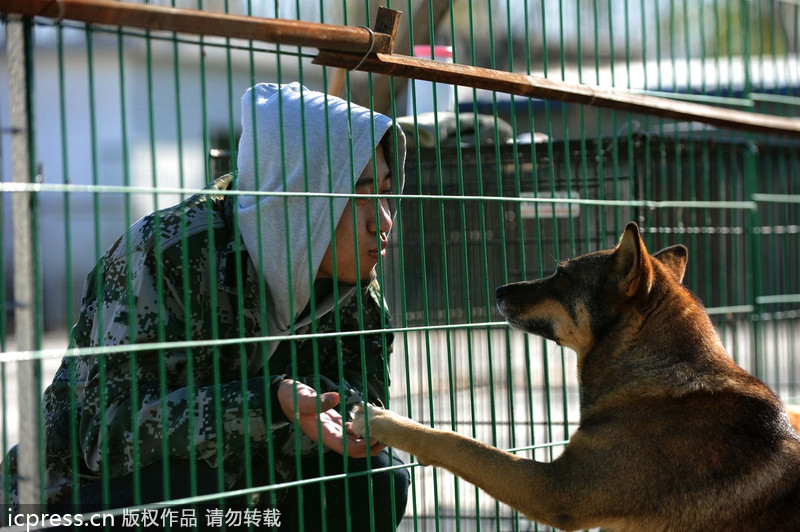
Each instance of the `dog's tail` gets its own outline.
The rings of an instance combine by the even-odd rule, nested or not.
[[[791,424],[799,434],[800,432],[800,405],[792,404],[786,404],[785,407],[788,414],[789,420]]]

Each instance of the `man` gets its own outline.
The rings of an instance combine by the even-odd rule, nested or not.
[[[109,250],[87,279],[81,314],[72,332],[71,345],[81,347],[158,343],[158,348],[65,358],[45,396],[46,482],[51,509],[65,511],[115,507],[276,484],[398,464],[399,460],[379,444],[354,437],[345,430],[348,400],[386,401],[392,336],[383,332],[389,321],[374,271],[384,254],[395,211],[393,196],[402,190],[405,140],[401,130],[387,117],[296,85],[259,84],[248,90],[242,100],[242,131],[238,155],[238,178],[220,177],[204,192],[136,222]],[[252,504],[276,510],[282,530],[321,530],[325,520],[329,530],[392,530],[403,516],[409,480],[404,468],[351,476],[347,480],[310,482],[299,488],[248,491],[248,500],[226,499],[210,506]]]

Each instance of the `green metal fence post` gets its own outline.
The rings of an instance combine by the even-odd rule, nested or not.
[[[761,245],[763,236],[759,234],[759,230],[761,219],[758,210],[754,209],[744,217],[746,226],[746,258],[750,263],[750,267],[746,269],[748,296],[752,306],[753,332],[750,343],[751,349],[750,357],[751,371],[757,378],[765,380],[765,375],[763,354],[761,352],[763,331],[761,309],[758,301],[763,292],[763,284],[761,279],[762,269],[761,261],[762,257]],[[743,157],[743,173],[745,192],[745,198],[752,198],[757,191],[756,186],[758,177],[755,167],[755,161],[758,156],[758,148],[751,144],[745,151]]]

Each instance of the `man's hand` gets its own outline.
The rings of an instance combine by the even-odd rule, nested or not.
[[[374,440],[370,442],[352,433],[346,431],[345,424],[340,412],[334,407],[339,404],[340,398],[337,392],[328,392],[318,395],[313,388],[297,381],[286,379],[280,385],[277,393],[279,402],[284,413],[288,419],[296,419],[301,430],[314,442],[321,442],[324,446],[335,451],[340,454],[345,455],[345,438],[347,442],[347,456],[351,458],[363,458],[369,455],[375,456],[386,447]],[[295,409],[295,386],[297,397],[297,406]]]

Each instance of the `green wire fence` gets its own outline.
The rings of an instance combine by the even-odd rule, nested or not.
[[[173,350],[243,354],[248,345],[290,340],[295,373],[297,344],[352,341],[364,352],[366,332],[318,332],[267,338],[192,338],[133,346],[68,349],[69,330],[77,318],[84,279],[108,246],[138,218],[189,197],[234,167],[240,125],[239,100],[255,82],[295,82],[376,109],[401,123],[409,140],[404,186],[387,256],[377,273],[392,321],[384,317],[383,346],[393,337],[387,406],[421,422],[458,431],[527,457],[548,461],[557,456],[578,424],[579,395],[574,354],[551,343],[510,330],[494,307],[495,286],[550,274],[561,259],[612,246],[629,220],[637,221],[651,250],[682,242],[690,251],[685,284],[704,302],[733,358],[790,402],[800,395],[800,63],[800,6],[793,0],[626,1],[498,0],[390,2],[388,8],[404,12],[396,27],[381,25],[376,1],[331,2],[171,1],[131,4],[77,0],[23,2],[0,0],[2,54],[0,58],[0,215],[3,271],[0,286],[0,449],[4,455],[19,442],[21,468],[35,473],[20,483],[20,500],[29,505],[44,502],[44,442],[41,395],[63,356],[128,357],[133,368],[141,357]],[[536,530],[543,529],[448,473],[422,466],[401,455],[412,480],[402,530]],[[260,494],[275,503],[280,489],[327,483],[361,473],[343,472],[305,481],[247,480],[243,490],[170,501],[166,505],[214,503],[222,509],[237,496]],[[130,12],[121,20],[96,19],[98,10],[131,7],[156,9],[144,23]],[[175,29],[169,17],[194,13],[210,17],[188,29]],[[299,25],[306,34],[273,33],[262,17]],[[227,360],[216,356],[213,369],[218,387]],[[193,287],[186,280],[181,297],[190,307]],[[112,510],[119,524],[132,507]],[[10,480],[6,461],[1,484]],[[212,528],[232,528],[223,519]],[[6,490],[0,508],[11,503]]]

